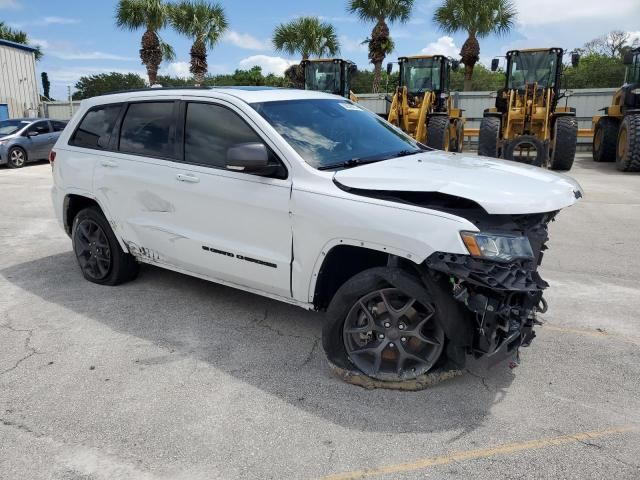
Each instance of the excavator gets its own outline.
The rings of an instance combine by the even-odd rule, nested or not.
[[[611,105],[604,108],[604,115],[593,117],[592,122],[594,126],[593,147],[593,159],[598,162],[615,161],[617,169],[621,171],[640,171],[640,47],[624,53],[623,63],[627,66],[625,82],[622,87],[614,93]]]
[[[575,108],[559,105],[559,101],[565,96],[560,89],[564,51],[560,48],[537,49],[515,50],[507,52],[506,81],[505,87],[496,93],[495,107],[484,110],[479,133],[478,154],[522,162],[541,167],[546,166],[554,170],[570,170],[575,156],[578,132]],[[571,53],[571,64],[577,66],[580,56],[576,53]],[[499,64],[499,59],[492,59],[491,71],[497,71]]]
[[[322,59],[304,60],[301,65],[304,71],[304,86],[305,90],[319,91],[338,95],[356,102],[359,101],[357,97],[351,90],[351,82],[352,78],[357,72],[357,65],[350,60],[335,59]]]
[[[461,109],[454,107],[454,103],[449,91],[450,71],[458,68],[459,62],[441,55],[399,57],[399,84],[392,98],[388,120],[418,141],[436,149],[462,153],[464,141],[464,120]],[[394,64],[388,63],[387,74],[391,73]]]

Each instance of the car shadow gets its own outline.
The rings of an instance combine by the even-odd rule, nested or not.
[[[294,406],[345,428],[381,432],[424,432],[457,430],[460,437],[480,426],[494,405],[502,400],[515,375],[507,367],[498,367],[488,372],[468,373],[418,392],[406,392],[387,390],[367,390],[342,382],[330,370],[320,343],[322,315],[245,292],[154,267],[143,266],[140,277],[135,281],[115,288],[91,284],[82,278],[72,252],[66,252],[11,266],[0,271],[8,281],[42,299],[101,323],[118,332],[144,339],[167,349],[167,357],[174,355],[188,356],[205,362],[231,376],[269,393]],[[155,357],[145,361],[160,368],[165,361]]]

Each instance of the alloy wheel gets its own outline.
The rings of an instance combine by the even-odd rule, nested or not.
[[[444,332],[435,319],[436,313],[434,305],[425,305],[396,288],[385,288],[371,292],[358,300],[347,315],[343,329],[343,340],[346,351],[353,364],[366,375],[384,380],[403,380],[413,378],[425,373],[435,365],[442,352],[444,344]]]
[[[85,219],[78,223],[74,241],[74,250],[79,262],[81,268],[85,274],[95,280],[102,280],[109,274],[112,264],[111,250],[104,230],[94,221],[89,219]]]
[[[24,151],[18,148],[14,148],[10,153],[9,161],[10,161],[13,166],[18,168],[24,166],[25,160],[25,156]]]

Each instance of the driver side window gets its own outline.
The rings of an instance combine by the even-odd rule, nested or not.
[[[40,135],[50,133],[49,123],[48,122],[40,121],[42,122],[37,122],[31,125],[25,132],[26,136],[27,135],[34,132],[39,134]]]
[[[226,169],[227,149],[237,144],[258,142],[264,143],[260,137],[238,114],[227,108],[219,105],[191,102],[187,104],[184,134],[184,161],[188,163],[223,169]],[[270,149],[270,163],[279,166],[280,162]]]

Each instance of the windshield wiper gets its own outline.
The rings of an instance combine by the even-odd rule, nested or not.
[[[378,162],[383,159],[368,160],[356,158],[353,158],[340,163],[333,164],[324,166],[321,166],[316,169],[321,170],[329,170],[339,168],[349,168],[361,165]]]

